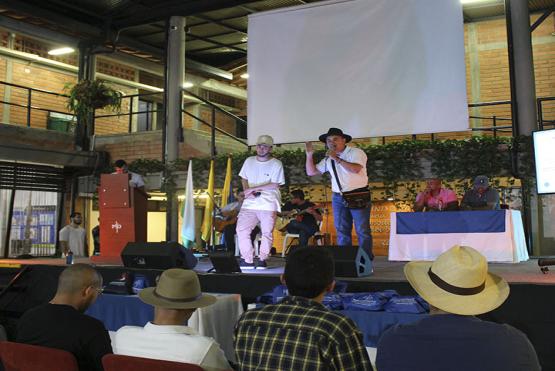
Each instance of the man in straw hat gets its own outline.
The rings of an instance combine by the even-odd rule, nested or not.
[[[538,359],[532,344],[522,332],[508,325],[479,320],[474,316],[492,311],[501,305],[509,296],[509,286],[504,279],[488,272],[487,260],[477,251],[470,247],[454,246],[432,262],[411,262],[405,265],[404,272],[413,289],[430,304],[430,316],[411,324],[397,325],[391,328],[382,335],[378,344],[376,366],[380,371],[427,370],[480,370],[529,371],[540,370]]]
[[[337,232],[337,244],[343,246],[352,246],[352,231],[353,223],[357,236],[359,245],[373,260],[372,245],[372,239],[370,231],[370,213],[371,207],[369,201],[367,207],[353,209],[346,206],[342,193],[368,190],[368,179],[366,166],[367,162],[367,157],[364,151],[358,148],[345,145],[353,139],[350,135],[344,134],[340,128],[330,128],[328,132],[319,136],[319,140],[327,145],[326,157],[316,165],[313,158],[314,150],[311,142],[306,142],[306,172],[309,177],[330,172],[332,188],[332,205],[335,228]]]
[[[215,303],[216,297],[201,293],[199,280],[195,272],[179,268],[173,268],[163,272],[156,287],[146,288],[139,292],[139,296],[142,301],[154,307],[154,320],[143,327],[131,326],[124,326],[117,331],[114,344],[114,353],[119,354],[140,357],[196,364],[207,370],[228,370],[230,366],[223,352],[214,339],[199,335],[195,330],[185,325],[195,310]]]

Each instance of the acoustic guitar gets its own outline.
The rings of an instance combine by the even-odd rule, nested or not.
[[[214,220],[214,227],[217,232],[222,233],[224,230],[226,226],[231,225],[236,223],[238,218],[238,211],[232,211],[226,216],[220,217],[216,217]]]
[[[285,232],[287,226],[291,221],[296,220],[301,221],[304,214],[309,214],[309,208],[304,210],[294,209],[290,211],[285,212],[284,215],[276,217],[276,220],[274,229],[275,229],[281,232]],[[323,209],[319,207],[314,208],[321,214],[325,213]]]

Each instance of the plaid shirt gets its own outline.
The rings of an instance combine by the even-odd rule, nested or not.
[[[281,303],[245,312],[237,323],[234,336],[237,361],[241,370],[369,370],[373,370],[362,339],[362,335],[350,318],[329,310],[321,304],[304,297],[285,297]]]

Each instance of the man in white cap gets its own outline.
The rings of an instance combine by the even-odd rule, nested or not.
[[[194,271],[177,268],[165,270],[161,275],[156,287],[146,288],[139,292],[139,296],[142,301],[153,306],[155,310],[154,320],[143,327],[131,326],[124,326],[117,331],[113,346],[115,354],[196,364],[207,370],[227,370],[231,368],[223,352],[214,339],[199,335],[195,330],[185,325],[196,309],[208,306],[216,302],[216,297],[202,293],[197,275]]]
[[[273,139],[270,135],[262,135],[257,139],[256,148],[256,156],[247,157],[239,173],[241,179],[245,197],[239,214],[236,228],[241,256],[240,266],[243,270],[256,268],[263,269],[267,267],[267,260],[272,246],[273,238],[273,233],[277,212],[281,212],[281,198],[279,186],[285,184],[283,165],[281,161],[272,157]],[[261,242],[259,252],[259,260],[257,264],[254,263],[254,248],[250,237],[251,231],[260,223],[261,235]]]
[[[425,370],[479,370],[530,371],[541,370],[535,350],[525,334],[510,326],[481,320],[474,316],[486,313],[498,308],[507,298],[510,290],[506,281],[500,277],[488,272],[486,258],[471,247],[455,246],[439,256],[435,262],[411,262],[405,265],[404,272],[413,289],[430,304],[430,316],[414,323],[394,326],[385,332],[380,338],[377,349],[376,368],[382,371]]]
[[[499,193],[494,189],[489,186],[489,180],[487,176],[483,175],[478,175],[473,182],[473,188],[465,192],[461,204],[461,209],[466,210],[500,210]]]

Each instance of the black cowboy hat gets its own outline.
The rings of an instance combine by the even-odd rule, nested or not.
[[[351,135],[344,134],[342,130],[337,128],[330,128],[327,133],[320,135],[319,138],[320,141],[325,143],[328,136],[334,135],[339,136],[343,136],[341,137],[345,138],[346,142],[350,142],[352,139]]]

